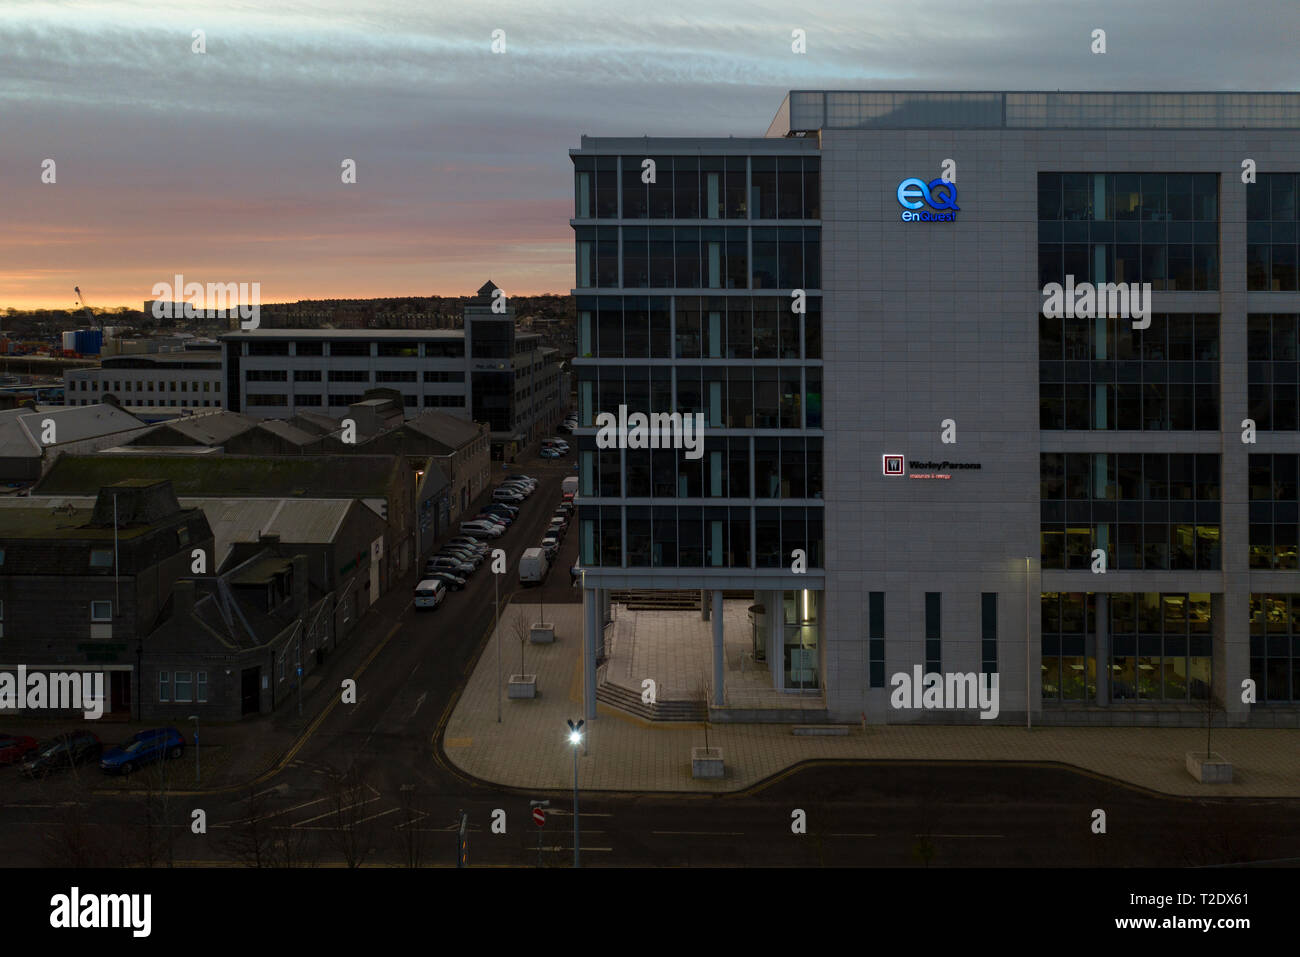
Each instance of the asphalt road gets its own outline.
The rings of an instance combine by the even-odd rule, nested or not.
[[[471,866],[570,866],[574,856],[571,793],[518,794],[466,780],[444,762],[434,740],[464,680],[487,642],[494,615],[493,578],[485,562],[462,593],[450,593],[441,609],[418,614],[408,605],[389,638],[359,678],[357,704],[331,708],[284,769],[244,791],[161,797],[163,765],[149,770],[159,794],[101,794],[98,771],[87,769],[37,782],[18,781],[15,768],[0,769],[0,859],[8,866],[333,864],[454,866],[458,811],[468,814]],[[910,867],[1021,866],[1191,866],[1300,859],[1297,801],[1191,801],[1155,796],[1078,772],[1050,767],[881,763],[805,766],[737,796],[583,794],[580,832],[583,866],[887,866]],[[511,569],[501,582],[503,602],[518,591],[517,562],[523,550],[539,543],[559,495],[560,478],[572,474],[572,458],[553,462],[530,461],[514,469],[543,480],[514,525],[496,544],[507,549]],[[577,601],[569,579],[579,537],[572,527],[542,591],[548,601]],[[551,812],[540,834],[529,818],[528,798],[550,799]],[[190,826],[196,808],[206,815],[207,834],[193,834]],[[1106,814],[1105,834],[1093,833],[1095,809]],[[505,834],[492,832],[496,810],[505,811]]]

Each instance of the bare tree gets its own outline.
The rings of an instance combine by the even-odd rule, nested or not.
[[[531,628],[521,607],[519,613],[514,616],[511,625],[512,631],[520,646],[520,675],[525,674],[525,665],[524,656],[525,648],[531,637]]]
[[[422,811],[422,801],[419,793],[414,785],[401,785],[401,802],[403,822],[402,829],[402,839],[406,867],[417,868],[422,865],[424,848],[423,830],[415,826],[425,815]]]
[[[367,821],[366,798],[370,790],[358,765],[354,763],[335,781],[332,794],[333,824],[329,832],[338,851],[348,868],[357,868],[362,865],[369,852],[370,835],[371,829]]]
[[[250,786],[243,807],[246,816],[234,825],[223,842],[224,849],[233,858],[246,866],[259,868],[271,866],[273,831],[266,817],[264,798]]]

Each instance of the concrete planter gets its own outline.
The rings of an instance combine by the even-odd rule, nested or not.
[[[537,697],[537,678],[535,674],[527,675],[515,674],[510,676],[508,684],[508,698],[513,699],[531,699]]]
[[[1186,767],[1189,773],[1197,780],[1202,783],[1232,783],[1233,765],[1217,752],[1211,752],[1207,758],[1205,751],[1188,751],[1186,755]]]
[[[694,747],[691,754],[692,760],[692,777],[697,779],[702,778],[724,778],[724,763],[721,748],[708,748]]]
[[[555,640],[555,628],[553,623],[536,622],[530,626],[530,643],[538,644],[545,643],[553,643]]]

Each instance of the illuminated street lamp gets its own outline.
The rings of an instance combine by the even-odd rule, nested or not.
[[[571,720],[566,721],[570,730],[569,737],[569,742],[573,749],[574,785],[573,817],[574,825],[574,868],[580,867],[579,805],[578,800],[578,746],[582,743],[583,737],[581,730],[586,722],[580,719],[576,723]]]

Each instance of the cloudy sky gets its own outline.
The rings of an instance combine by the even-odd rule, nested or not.
[[[1289,90],[1300,88],[1298,0],[946,0],[847,0],[773,3],[761,0],[443,3],[436,0],[290,0],[209,2],[0,0],[0,306],[71,306],[77,284],[93,306],[139,305],[159,281],[260,282],[262,300],[470,293],[488,277],[513,293],[566,292],[572,284],[571,167],[567,155],[582,135],[762,135],[789,88]],[[1092,55],[1090,33],[1106,29],[1108,53]],[[790,52],[794,28],[807,30],[807,55]],[[340,182],[345,158],[357,162],[357,184]],[[42,162],[54,159],[56,183],[42,184]],[[491,34],[505,30],[506,53],[491,52]],[[206,54],[191,52],[198,29],[205,31]]]

